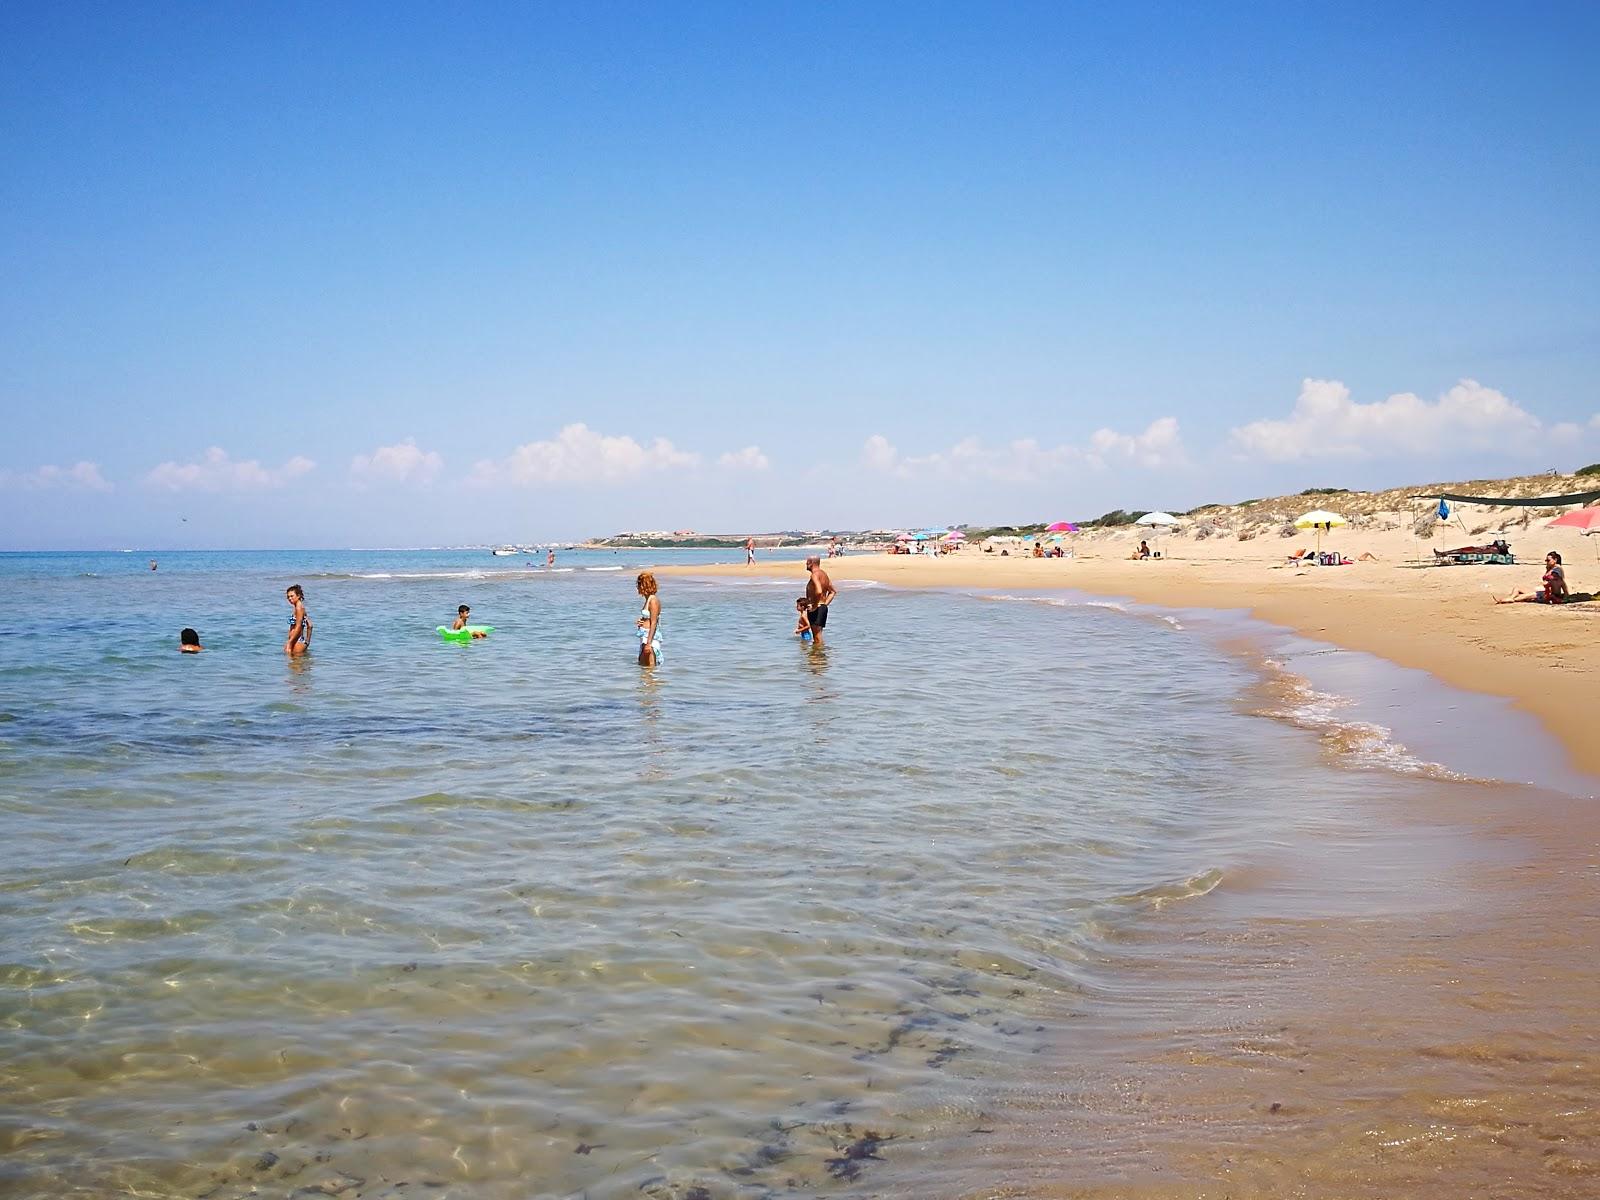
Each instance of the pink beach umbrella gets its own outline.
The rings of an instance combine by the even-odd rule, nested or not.
[[[1077,527],[1071,522],[1060,521],[1051,524],[1045,528],[1047,532],[1077,532]]]
[[[1590,507],[1575,510],[1562,515],[1549,522],[1547,527],[1557,527],[1576,528],[1586,536],[1600,532],[1600,507]],[[1596,547],[1597,560],[1600,560],[1600,543]]]
[[[966,536],[964,532],[959,530],[954,530],[947,535],[945,540],[952,542],[964,540]]]
[[[1547,527],[1569,527],[1579,529],[1585,536],[1600,531],[1600,506],[1571,511],[1549,522]]]

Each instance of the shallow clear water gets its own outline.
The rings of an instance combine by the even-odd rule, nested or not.
[[[1091,605],[1052,605],[846,586],[820,649],[790,636],[802,582],[662,580],[664,665],[637,668],[632,570],[547,573],[448,554],[166,555],[157,574],[122,555],[0,556],[0,578],[36,622],[0,634],[0,1183],[10,1195],[283,1193],[710,1197],[870,1191],[877,1171],[914,1182],[923,1150],[974,1126],[1007,1086],[1037,1080],[1057,1028],[1107,1000],[1111,943],[1278,844],[1309,811],[1333,820],[1356,797],[1441,786],[1438,781],[1321,770],[1315,734],[1249,714],[1255,671],[1170,622]],[[309,659],[283,659],[289,581],[303,582],[317,634]],[[497,632],[479,645],[445,644],[432,632],[464,601]],[[201,630],[203,655],[176,654],[178,627]]]

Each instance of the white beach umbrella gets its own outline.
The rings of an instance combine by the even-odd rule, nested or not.
[[[1136,520],[1135,524],[1153,531],[1175,527],[1180,523],[1177,517],[1165,512],[1159,511],[1144,514]]]

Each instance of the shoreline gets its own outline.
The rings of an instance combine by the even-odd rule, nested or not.
[[[1452,688],[1502,697],[1538,720],[1564,747],[1572,767],[1600,777],[1600,740],[1592,738],[1589,706],[1600,683],[1600,640],[1594,639],[1596,613],[1583,606],[1492,605],[1488,595],[1526,581],[1534,568],[1457,567],[1428,570],[1389,561],[1342,568],[1279,569],[1267,561],[1216,557],[1141,561],[1090,554],[1063,560],[1000,558],[969,552],[943,559],[889,555],[853,555],[824,564],[834,578],[906,587],[1066,589],[1166,608],[1239,612],[1294,633],[1425,672]],[[662,565],[663,576],[799,577],[803,560],[765,560],[754,565]]]

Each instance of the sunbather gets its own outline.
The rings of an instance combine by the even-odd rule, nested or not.
[[[1565,579],[1560,552],[1551,551],[1545,557],[1546,572],[1542,579],[1542,588],[1531,593],[1519,588],[1507,597],[1494,599],[1496,604],[1523,602],[1557,604],[1565,603],[1570,595]]]
[[[1498,540],[1487,545],[1477,546],[1468,546],[1446,550],[1433,550],[1434,556],[1443,558],[1464,555],[1503,555],[1508,557],[1511,553],[1509,544],[1503,540]]]

